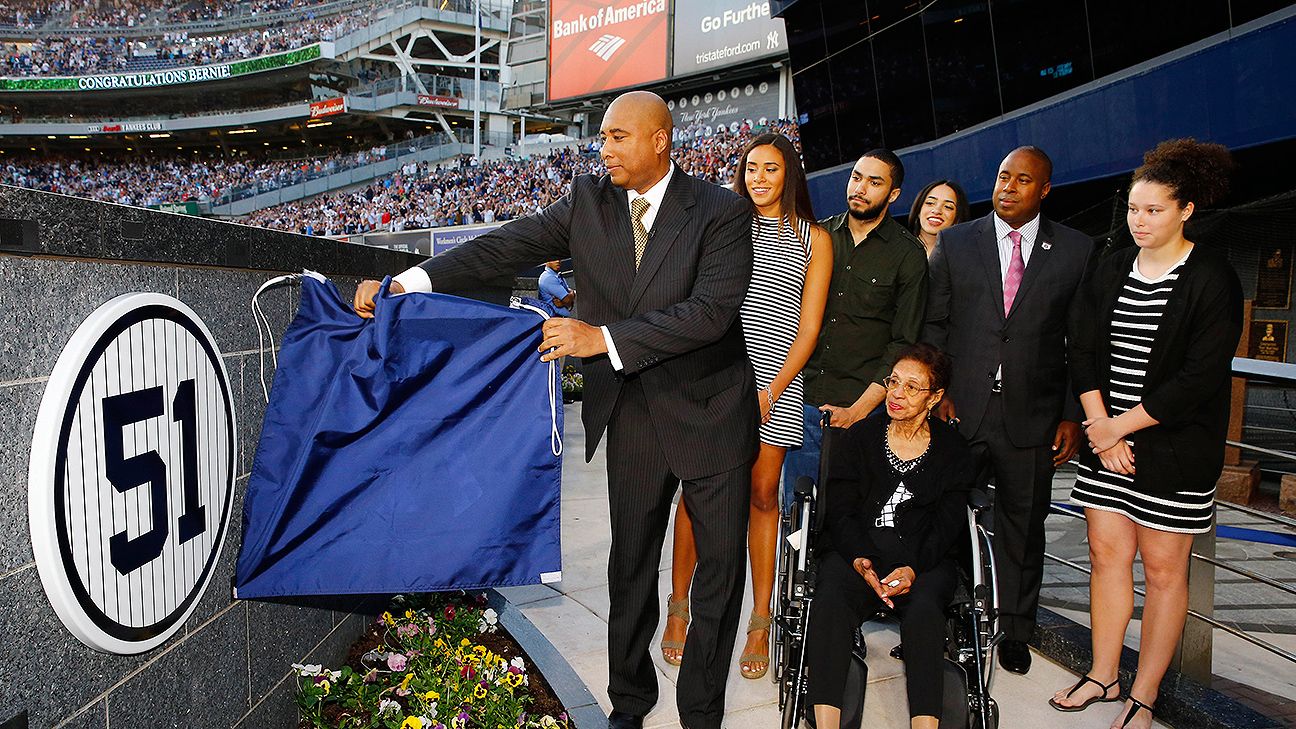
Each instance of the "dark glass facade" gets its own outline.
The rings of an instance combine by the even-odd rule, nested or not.
[[[1187,5],[1179,0],[824,0],[774,3],[786,22],[805,160],[810,171],[854,161],[861,153],[876,147],[898,149],[939,138],[1034,103],[1294,4],[1267,0],[1200,0]]]

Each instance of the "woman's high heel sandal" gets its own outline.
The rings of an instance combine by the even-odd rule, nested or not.
[[[675,640],[668,640],[663,637],[660,646],[662,653],[663,660],[671,666],[680,666],[682,662],[682,652],[684,648],[685,641]],[[667,599],[667,613],[668,619],[674,617],[683,621],[686,629],[691,619],[689,604],[689,598],[685,596],[679,600],[673,600],[673,595],[669,595]],[[674,656],[667,653],[672,650],[678,654]]]
[[[1125,716],[1124,720],[1120,725],[1122,728],[1128,726],[1140,710],[1144,710],[1148,711],[1149,715],[1153,715],[1153,707],[1143,703],[1129,695],[1128,700],[1132,705],[1132,709]]]
[[[1093,703],[1106,702],[1112,702],[1120,700],[1119,691],[1116,697],[1108,698],[1108,693],[1110,689],[1119,685],[1119,678],[1107,685],[1103,684],[1085,674],[1068,692],[1064,698],[1069,698],[1078,690],[1087,683],[1091,683],[1101,688],[1102,694],[1092,697],[1077,705],[1068,705],[1060,703],[1054,698],[1049,699],[1049,704],[1058,711],[1067,712],[1078,712],[1084,710]]]
[[[767,640],[763,651],[744,653],[740,658],[741,675],[748,679],[758,679],[764,677],[768,671],[770,659]],[[747,629],[748,634],[763,630],[768,631],[772,623],[771,617],[757,614],[753,612],[750,617]]]

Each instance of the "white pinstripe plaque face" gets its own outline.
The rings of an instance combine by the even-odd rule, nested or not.
[[[55,610],[70,631],[93,649],[122,654],[140,653],[162,644],[179,629],[200,600],[218,561],[230,516],[235,471],[236,433],[233,403],[220,351],[204,324],[185,303],[161,294],[139,293],[120,296],[104,304],[83,322],[60,355],[43,396],[33,437],[29,475],[29,506],[33,548],[43,586]]]

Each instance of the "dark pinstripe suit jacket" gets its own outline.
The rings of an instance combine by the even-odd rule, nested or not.
[[[572,257],[579,284],[579,319],[595,326],[607,325],[624,369],[617,373],[606,354],[584,359],[584,420],[587,438],[586,459],[590,459],[608,424],[627,378],[637,377],[647,399],[652,423],[617,425],[644,430],[634,436],[657,437],[674,475],[687,480],[713,475],[750,463],[756,454],[758,414],[754,380],[737,316],[752,272],[751,204],[728,190],[674,170],[638,271],[634,266],[633,240],[626,192],[614,186],[608,177],[577,176],[569,194],[539,213],[512,222],[421,264],[438,290],[470,287],[545,261]]]

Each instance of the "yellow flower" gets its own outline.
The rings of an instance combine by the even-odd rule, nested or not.
[[[385,612],[381,616],[383,621],[390,626],[394,626],[395,622],[393,617],[390,612]]]
[[[328,680],[320,681],[318,685],[322,688],[324,696],[327,696],[330,692],[331,688],[331,684]]]
[[[439,700],[440,696],[439,692],[433,691],[428,691],[424,696],[425,701],[435,701]]]
[[[411,619],[415,616],[412,610],[406,610],[405,615],[406,619]]]
[[[487,692],[486,687],[479,683],[474,689],[473,692],[474,697],[481,699],[487,697]]]
[[[461,638],[460,646],[465,647],[469,646],[470,642],[467,638],[463,638],[462,640]]]
[[[406,718],[402,724],[400,729],[423,729],[423,721],[418,717],[411,716]]]
[[[440,649],[444,649],[447,647],[445,643],[441,638],[437,638],[434,642],[434,647]]]

